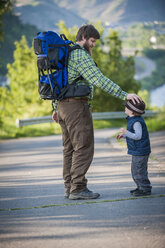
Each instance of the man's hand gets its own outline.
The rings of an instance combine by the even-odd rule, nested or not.
[[[127,96],[127,100],[132,100],[133,103],[136,104],[136,102],[139,103],[142,101],[140,97],[135,94],[128,94]]]
[[[52,116],[52,120],[57,123],[59,122],[57,112],[53,112]]]

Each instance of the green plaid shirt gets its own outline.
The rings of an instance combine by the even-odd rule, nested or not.
[[[118,85],[113,82],[108,78],[102,74],[102,73],[96,65],[92,58],[85,49],[76,49],[71,52],[69,56],[68,65],[68,83],[72,83],[75,79],[82,75],[83,79],[83,80],[77,82],[77,84],[88,84],[91,89],[91,96],[90,94],[89,99],[93,99],[93,92],[94,86],[95,86],[114,96],[123,100],[125,100],[127,96],[128,93],[124,92]]]

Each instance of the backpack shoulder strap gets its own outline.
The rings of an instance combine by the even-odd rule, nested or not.
[[[69,53],[77,49],[82,49],[84,48],[80,48],[82,47],[77,44],[76,44],[73,46],[69,47]],[[78,81],[84,79],[82,78],[84,77],[80,76],[74,80],[71,84],[76,84]]]
[[[82,47],[77,44],[74,45],[69,47],[69,52],[71,52],[77,49],[81,49],[79,50],[84,49]]]

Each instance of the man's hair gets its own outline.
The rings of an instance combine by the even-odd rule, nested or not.
[[[100,35],[96,28],[92,25],[83,25],[78,31],[76,38],[76,41],[81,41],[83,37],[87,40],[90,38],[99,39],[100,37]]]

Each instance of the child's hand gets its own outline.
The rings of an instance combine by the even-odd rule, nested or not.
[[[126,134],[126,129],[122,128],[121,127],[119,133],[116,138],[117,140],[121,140],[119,139],[123,138],[123,134]]]
[[[118,134],[116,137],[117,140],[119,140],[124,136],[122,134]]]
[[[122,128],[120,128],[120,133],[121,135],[126,134],[126,129]]]

